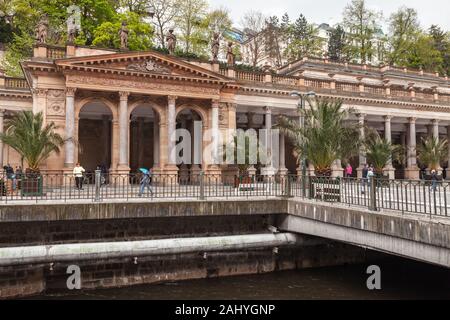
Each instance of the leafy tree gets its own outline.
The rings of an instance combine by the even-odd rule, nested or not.
[[[425,70],[433,72],[439,69],[443,62],[441,54],[438,50],[434,48],[433,44],[433,38],[426,34],[420,34],[415,42],[408,52],[406,56],[407,66],[413,68],[421,68]]]
[[[39,166],[53,153],[59,154],[61,148],[65,141],[56,131],[58,129],[53,122],[44,124],[44,118],[42,113],[33,114],[33,111],[23,111],[15,113],[11,119],[6,120],[6,129],[4,133],[0,133],[0,140],[18,152],[22,159],[26,161],[31,171],[39,171]]]
[[[154,15],[153,17],[153,21],[155,25],[155,29],[158,43],[162,48],[166,48],[165,37],[169,29],[173,27],[174,21],[178,14],[179,14],[180,6],[179,4],[181,0],[148,0],[148,4],[150,11],[152,11]]]
[[[378,23],[382,14],[369,9],[366,4],[365,0],[353,0],[344,10],[343,25],[347,32],[348,44],[346,48],[348,52],[349,58],[362,63],[366,63],[373,55],[376,49],[373,44],[374,34],[380,29]]]
[[[32,48],[35,41],[34,37],[30,36],[29,34],[25,34],[21,36],[13,33],[13,41],[8,45],[3,61],[0,61],[0,68],[3,69],[6,75],[16,77],[22,77],[23,73],[21,68],[20,63],[31,56],[32,56]]]
[[[433,48],[439,51],[442,59],[442,64],[439,68],[438,72],[439,71],[444,75],[450,75],[450,32],[445,32],[438,26],[432,25],[429,30],[429,34],[433,40]]]
[[[203,34],[205,27],[205,19],[207,14],[208,4],[205,0],[184,0],[179,2],[179,12],[175,19],[177,27],[181,34],[180,38],[183,48],[186,53],[195,52],[201,47],[206,47],[208,44],[205,39]]]
[[[250,11],[246,12],[242,18],[240,23],[244,33],[244,44],[247,49],[247,53],[248,59],[249,64],[255,67],[261,62],[265,55],[265,47],[263,42],[259,34],[266,28],[266,17],[259,11]]]
[[[342,108],[342,101],[332,101],[325,99],[319,99],[314,102],[310,101],[310,108],[299,108],[298,113],[304,117],[304,121],[305,125],[302,127],[299,122],[285,117],[280,117],[276,126],[283,133],[292,141],[295,153],[302,156],[314,165],[316,175],[321,176],[330,176],[333,162],[338,159],[348,159],[358,154],[361,143],[359,136],[359,124],[347,124],[345,121],[354,110],[346,110]]]
[[[305,56],[318,56],[322,55],[323,41],[318,35],[318,29],[311,24],[309,24],[306,18],[301,14],[299,17],[289,29],[291,34],[290,35],[290,43],[287,47],[286,52],[287,58],[291,61],[299,59]]]
[[[409,52],[414,45],[415,42],[420,35],[420,28],[416,10],[411,8],[403,7],[396,12],[392,14],[389,20],[389,27],[390,31],[388,40],[390,49],[388,56],[388,63],[391,65],[405,66],[407,63],[406,58]]]
[[[93,45],[102,47],[113,48],[120,48],[120,40],[119,31],[121,27],[122,21],[126,21],[128,24],[129,33],[128,38],[129,50],[146,50],[152,47],[152,42],[153,30],[150,24],[144,22],[138,14],[131,12],[119,16],[115,22],[105,22],[95,29],[94,36]]]
[[[346,36],[344,29],[339,25],[337,27],[332,30],[330,36],[328,44],[328,56],[331,60],[335,61],[339,61],[344,60],[345,56]]]

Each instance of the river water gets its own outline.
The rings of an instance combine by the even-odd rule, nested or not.
[[[404,259],[396,258],[388,258],[376,263],[381,269],[381,290],[368,290],[366,283],[369,276],[366,272],[369,265],[352,265],[290,271],[283,271],[266,274],[182,281],[162,284],[142,285],[132,287],[71,292],[48,292],[40,296],[33,297],[39,299],[163,299],[167,300],[204,299],[223,299],[227,300],[254,299],[450,299],[450,270]]]

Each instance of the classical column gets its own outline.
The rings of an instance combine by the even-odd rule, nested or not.
[[[109,123],[110,119],[108,115],[103,115],[102,118],[102,123],[103,129],[102,131],[103,135],[102,139],[104,142],[104,146],[105,150],[104,151],[102,164],[107,166],[111,164],[108,161],[109,147],[111,143],[109,135]]]
[[[4,117],[5,111],[2,109],[0,109],[0,133],[3,133],[4,131]],[[3,159],[4,149],[4,145],[1,139],[0,141],[0,168],[3,168]]]
[[[410,118],[408,119],[409,123],[409,138],[408,143],[409,141],[408,148],[409,153],[408,160],[408,167],[406,170],[406,178],[409,179],[415,180],[419,179],[419,170],[417,166],[416,145],[416,118]]]
[[[279,136],[279,168],[278,173],[280,177],[282,177],[286,176],[288,171],[285,165],[285,135],[282,133],[280,133]]]
[[[449,180],[450,180],[450,148],[448,148],[448,165],[446,175],[446,179]],[[448,126],[447,127],[447,141],[450,141],[450,125]]]
[[[155,114],[153,125],[153,167],[155,168],[159,167],[159,160],[160,144],[159,125],[156,115]]]
[[[254,125],[253,120],[253,116],[254,114],[252,112],[248,112],[247,115],[247,130],[252,129],[254,129],[253,126]],[[256,175],[256,171],[257,171],[254,165],[255,164],[251,164],[251,165],[247,170],[248,173],[250,177],[254,177]]]
[[[439,120],[437,119],[433,119],[432,122],[432,137],[437,140],[439,141]],[[440,165],[439,165],[437,169],[437,174],[441,174],[442,173],[442,169]]]
[[[219,161],[218,148],[219,150],[219,101],[215,100],[213,100],[211,106],[211,122],[212,138],[212,163],[217,166],[220,162]]]
[[[74,138],[75,116],[75,96],[76,88],[67,87],[66,90],[66,99],[65,122],[65,137],[67,140],[65,144],[65,168],[71,170],[74,166]]]
[[[265,107],[265,120],[266,142],[266,147],[268,159],[267,159],[265,167],[261,169],[261,174],[267,176],[272,176],[276,173],[273,167],[272,150],[273,147],[272,142],[272,134],[271,130],[272,128],[272,109],[269,107]]]
[[[362,178],[362,171],[367,160],[366,159],[366,155],[363,149],[360,149],[359,158],[359,166],[357,170],[357,176],[358,178]],[[360,128],[360,137],[363,141],[365,137],[365,127],[364,129],[365,121],[365,115],[364,113],[360,113],[359,115],[358,113],[358,121]]]
[[[178,172],[178,169],[176,165],[176,102],[177,96],[168,96],[167,120],[167,143],[168,149],[167,147],[168,158],[167,156],[168,161],[166,169],[169,174]]]
[[[384,115],[385,133],[385,140],[390,143],[392,142],[391,122],[391,121],[393,117],[389,115],[385,116]],[[384,169],[384,173],[388,173],[389,179],[395,179],[395,170],[392,165],[392,158],[390,158],[385,168]]]
[[[129,130],[128,107],[128,102],[129,92],[119,92],[120,99],[119,110],[119,170],[125,171],[129,171],[129,161],[128,156],[129,152],[129,148],[128,144],[129,140],[128,135],[129,137]]]
[[[435,119],[433,119],[432,122],[432,134],[433,138],[437,139],[438,141],[439,137],[439,120]]]

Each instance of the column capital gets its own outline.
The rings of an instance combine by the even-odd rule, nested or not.
[[[0,117],[4,117],[6,110],[4,109],[0,109]]]
[[[431,122],[433,124],[438,124],[440,121],[440,119],[432,119]]]
[[[168,103],[171,104],[175,104],[177,99],[178,99],[178,97],[174,95],[168,95]]]
[[[360,112],[355,114],[358,115],[356,116],[360,119],[366,119],[364,118],[368,115],[366,113]]]
[[[219,100],[217,99],[213,99],[211,104],[212,108],[219,108]]]
[[[67,87],[65,91],[66,95],[66,97],[74,97],[76,92],[77,88],[73,87]],[[38,92],[41,90],[36,90],[38,91],[37,94],[39,95],[43,94]]]
[[[119,95],[121,101],[128,100],[128,98],[130,94],[130,92],[125,91],[121,91],[120,90]]]
[[[382,117],[384,118],[384,120],[386,121],[390,121],[395,117],[391,115],[386,115]]]
[[[417,119],[416,117],[410,117],[409,116],[408,121],[410,124],[415,124],[415,123]]]
[[[266,106],[265,105],[264,110],[266,114],[271,114],[272,112],[272,107],[268,106]]]

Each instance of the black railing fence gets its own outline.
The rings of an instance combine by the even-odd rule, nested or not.
[[[23,175],[17,176],[4,174],[0,180],[0,203],[23,201],[27,200],[37,202],[80,200],[91,201],[142,199],[193,199],[224,198],[293,197],[326,202],[334,202],[352,206],[366,207],[372,210],[383,209],[450,217],[450,181],[422,181],[400,180],[315,177],[306,176],[304,181],[300,176],[289,175],[285,176],[266,176],[240,177],[231,175],[199,173],[182,175],[152,174],[150,181],[143,182],[141,174],[120,174],[96,172],[79,177],[71,175],[45,173],[30,177]]]

